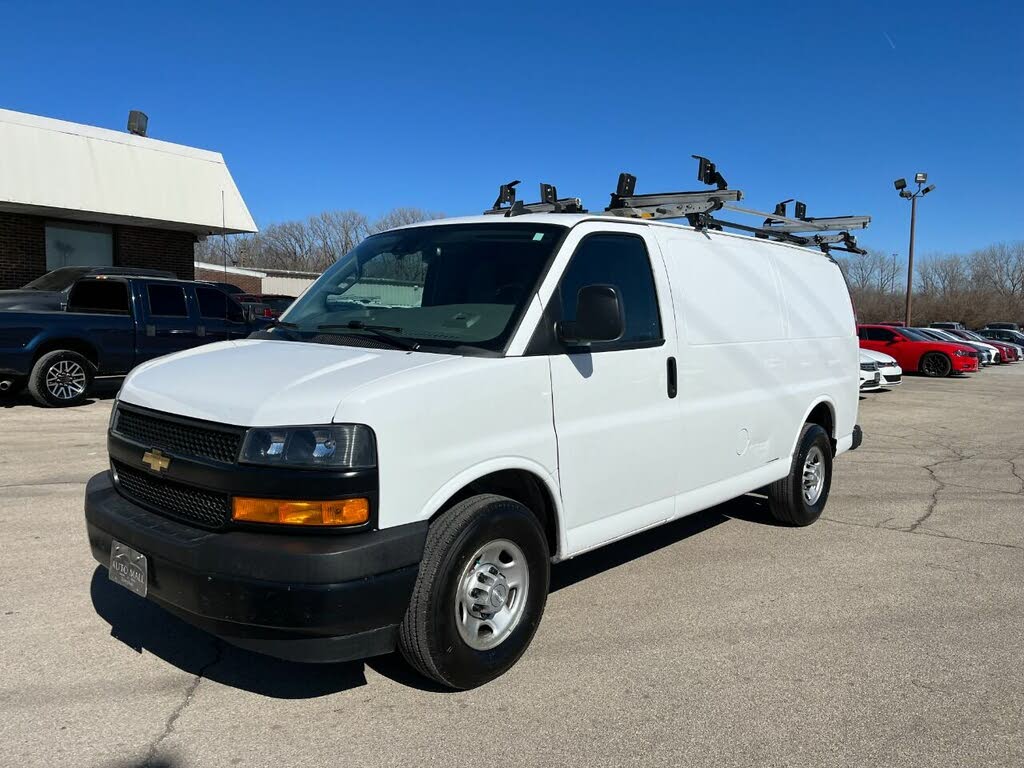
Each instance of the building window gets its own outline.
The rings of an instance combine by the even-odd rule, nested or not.
[[[69,266],[113,266],[113,242],[112,229],[108,226],[85,224],[61,223],[46,223],[45,230],[45,244],[47,271]]]

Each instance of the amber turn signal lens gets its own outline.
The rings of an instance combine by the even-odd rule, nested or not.
[[[365,498],[318,501],[305,501],[235,497],[233,501],[233,510],[232,519],[236,521],[307,526],[336,526],[357,525],[365,523],[369,520],[369,501]]]

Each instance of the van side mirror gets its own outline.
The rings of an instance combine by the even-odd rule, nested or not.
[[[610,285],[589,285],[581,288],[578,293],[576,306],[575,321],[562,321],[557,324],[557,334],[560,341],[567,344],[582,345],[598,342],[616,341],[624,334],[624,313],[622,301],[618,289]]]

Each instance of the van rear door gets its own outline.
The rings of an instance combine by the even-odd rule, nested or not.
[[[682,454],[676,474],[684,494],[721,483],[711,496],[728,498],[743,492],[744,476],[751,478],[775,461],[785,474],[791,441],[796,437],[805,409],[796,414],[787,401],[796,373],[787,366],[786,328],[777,280],[768,245],[754,239],[715,232],[706,233],[675,227],[657,230],[672,287],[679,340],[680,427],[676,435]],[[685,514],[708,505],[707,495],[681,497],[678,514]]]

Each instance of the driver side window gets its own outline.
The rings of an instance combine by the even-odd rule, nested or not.
[[[609,343],[618,348],[629,344],[642,345],[662,341],[662,330],[653,275],[647,250],[643,239],[634,235],[618,234],[599,234],[586,237],[577,248],[559,284],[561,320],[575,321],[577,298],[580,289],[591,284],[612,285],[618,289],[623,305],[625,330],[620,340]],[[594,351],[600,349],[601,344],[594,344]]]
[[[877,328],[866,328],[866,339],[874,341],[887,342],[896,339],[896,334],[893,332],[885,329]]]

